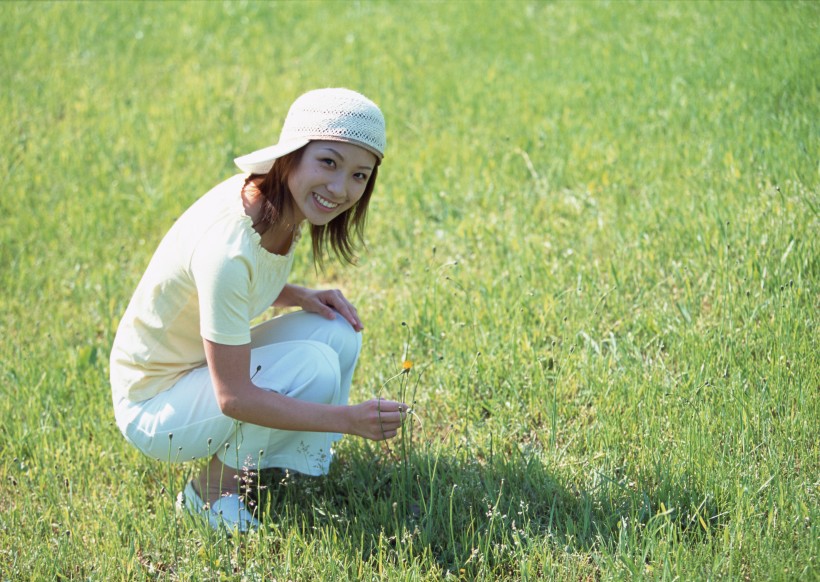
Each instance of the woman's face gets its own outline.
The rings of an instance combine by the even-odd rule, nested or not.
[[[293,200],[294,224],[307,219],[312,225],[324,225],[352,207],[362,196],[371,174],[376,166],[377,159],[375,155],[363,148],[349,143],[330,141],[312,141],[306,147],[298,166],[289,175],[287,181]]]

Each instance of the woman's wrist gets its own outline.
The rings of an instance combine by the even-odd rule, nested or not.
[[[338,432],[343,434],[350,435],[355,434],[352,429],[355,423],[353,422],[352,417],[353,407],[349,405],[342,405],[338,407]]]
[[[279,307],[302,307],[302,299],[304,288],[288,283],[283,288],[276,300],[274,302],[274,306]]]

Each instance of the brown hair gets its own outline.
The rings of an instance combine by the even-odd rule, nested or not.
[[[335,218],[325,225],[310,225],[314,265],[319,268],[323,268],[324,256],[329,247],[339,259],[351,264],[356,263],[354,235],[362,245],[368,205],[374,188],[378,172],[378,161],[370,175],[362,196],[352,207]],[[261,222],[267,224],[267,229],[282,225],[282,217],[292,210],[293,200],[288,185],[288,176],[299,166],[306,146],[276,159],[270,171],[262,177],[262,181],[257,186],[264,198]]]

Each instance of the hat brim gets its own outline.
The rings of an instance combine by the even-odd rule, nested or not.
[[[273,166],[275,160],[300,148],[308,144],[310,140],[306,138],[298,138],[279,143],[236,158],[234,160],[235,164],[244,172],[251,174],[267,174]]]

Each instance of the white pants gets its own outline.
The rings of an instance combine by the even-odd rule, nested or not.
[[[224,415],[217,404],[208,367],[204,366],[192,370],[169,389],[145,401],[135,402],[125,399],[115,402],[115,414],[118,426],[126,439],[147,455],[163,461],[178,462],[217,455],[220,461],[232,468],[281,468],[311,475],[326,474],[332,455],[331,445],[342,436],[335,433],[301,432],[273,429],[237,421]],[[294,312],[267,321],[251,329],[251,375],[256,386],[305,401],[341,405],[347,403],[351,381],[361,347],[361,337],[340,314],[333,321],[307,312]]]

